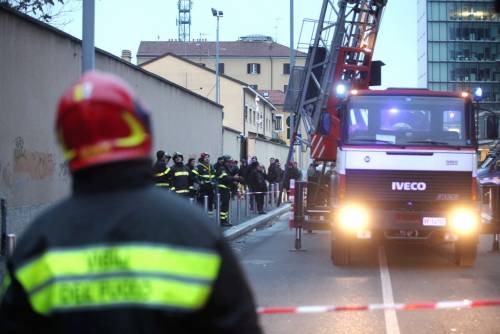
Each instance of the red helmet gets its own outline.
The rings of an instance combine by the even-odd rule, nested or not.
[[[56,128],[60,144],[63,148],[65,157],[68,161],[70,170],[75,171],[92,166],[117,161],[146,158],[150,156],[152,141],[148,114],[133,96],[132,92],[122,80],[115,76],[97,72],[91,72],[86,74],[66,91],[59,102],[56,124]]]
[[[210,157],[209,153],[205,152],[202,152],[200,155],[200,159],[204,160],[206,157]]]

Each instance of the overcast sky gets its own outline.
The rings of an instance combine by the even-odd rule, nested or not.
[[[122,48],[132,50],[133,63],[141,40],[165,40],[177,38],[177,0],[144,0],[140,1],[124,0],[96,0],[96,46],[120,57]],[[214,41],[216,36],[216,19],[212,16],[210,8],[214,7],[225,12],[220,22],[220,41],[233,41],[244,35],[259,34],[272,36],[280,43],[288,46],[290,41],[289,22],[289,0],[193,0],[191,38],[203,38]],[[416,0],[389,0],[384,15],[376,46],[375,57],[387,63],[383,70],[383,87],[417,87],[417,65]],[[322,0],[295,0],[295,46],[297,44],[304,18],[315,19],[319,17]],[[73,2],[73,11],[66,16],[72,21],[61,29],[81,39],[82,24],[80,2]]]

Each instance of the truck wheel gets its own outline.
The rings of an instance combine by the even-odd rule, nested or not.
[[[466,239],[460,240],[455,243],[455,259],[458,266],[463,267],[470,267],[474,265],[477,253],[477,241],[475,237],[470,239]]]
[[[348,238],[344,236],[337,232],[336,236],[332,235],[331,240],[331,259],[334,265],[340,266],[343,265],[348,265],[350,262],[350,243]]]

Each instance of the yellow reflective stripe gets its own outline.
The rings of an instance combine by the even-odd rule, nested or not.
[[[176,190],[176,193],[187,193],[190,191],[188,190]]]
[[[194,174],[198,176],[200,176],[199,172],[195,169],[192,170],[193,174]]]
[[[122,138],[116,140],[116,147],[133,147],[138,145],[144,142],[148,136],[144,130],[140,122],[133,116],[128,112],[123,112],[122,117],[129,127],[130,127],[131,133],[129,136]]]
[[[225,172],[221,173],[221,175],[219,177],[220,179],[228,175],[226,172]]]
[[[204,306],[211,292],[210,284],[189,283],[161,277],[142,277],[138,275],[129,277],[114,277],[91,279],[78,279],[57,281],[29,297],[34,311],[43,314],[49,314],[53,311],[58,310],[81,309],[96,309],[122,305],[140,306],[164,308],[180,308],[192,311]]]
[[[230,188],[222,184],[217,185],[221,188],[228,189]]]
[[[136,272],[151,272],[181,276],[198,279],[214,279],[219,269],[220,259],[216,253],[199,250],[193,250],[149,244],[122,244],[111,246],[98,246],[75,249],[49,251],[40,257],[17,270],[15,276],[28,292],[57,277],[96,274],[101,274],[119,271]]]
[[[169,184],[167,183],[156,183],[156,186],[161,187],[169,187]]]
[[[2,299],[7,290],[11,283],[11,279],[9,274],[8,271],[5,271],[5,275],[3,276],[3,280],[0,286],[0,303]]]
[[[188,176],[189,174],[189,172],[188,172],[182,171],[184,172],[177,172],[173,175],[176,176]]]
[[[169,173],[170,172],[170,168],[167,168],[164,172],[156,173],[155,176],[160,177],[165,175]]]

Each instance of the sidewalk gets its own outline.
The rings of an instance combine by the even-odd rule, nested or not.
[[[263,215],[259,215],[244,222],[242,222],[232,227],[225,230],[224,234],[228,240],[233,240],[251,231],[256,228],[261,226],[278,217],[288,212],[291,204],[287,203],[279,207],[274,209]]]

